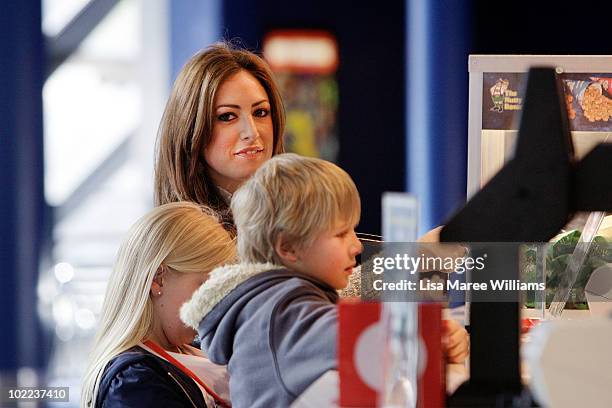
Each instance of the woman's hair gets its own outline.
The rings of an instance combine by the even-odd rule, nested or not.
[[[262,165],[233,195],[231,205],[237,230],[237,244],[238,256],[241,262],[270,262],[280,264],[281,260],[275,250],[276,241],[282,236],[283,241],[300,247],[307,247],[316,239],[317,235],[334,227],[338,221],[356,224],[360,217],[360,198],[355,184],[346,172],[332,163],[321,159],[305,157],[289,153],[275,156]]]
[[[217,43],[198,53],[189,60],[178,75],[167,103],[159,129],[156,149],[155,178],[155,205],[178,201],[190,201],[209,206],[223,215],[229,207],[210,177],[209,169],[203,154],[205,148],[211,141],[215,113],[213,104],[218,91],[224,81],[240,71],[245,71],[253,75],[266,91],[271,108],[271,115],[273,126],[273,156],[284,151],[282,137],[284,130],[285,114],[281,96],[269,66],[262,58],[251,52],[227,43]]]
[[[117,259],[107,285],[98,328],[90,358],[90,362],[84,377],[81,398],[81,406],[95,406],[100,380],[105,368],[111,359],[143,341],[151,329],[154,317],[150,289],[155,273],[162,264],[179,273],[206,273],[218,266],[235,261],[235,242],[219,223],[212,210],[186,201],[163,205],[154,209],[138,220],[128,233],[119,250]]]

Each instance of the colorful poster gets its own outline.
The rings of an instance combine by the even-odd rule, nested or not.
[[[561,75],[571,131],[612,131],[612,73],[566,73]],[[517,129],[523,104],[527,73],[483,73],[482,128],[504,130]]]
[[[325,31],[315,30],[273,30],[268,33],[264,41],[264,55],[274,72],[279,84],[286,110],[286,122],[284,139],[286,151],[293,152],[306,156],[318,157],[331,161],[336,161],[339,148],[337,124],[338,98],[338,86],[336,74],[339,61],[337,41],[333,35]]]
[[[331,161],[336,161],[339,146],[337,133],[338,87],[334,74],[323,75],[319,74],[277,72],[276,76],[282,93],[286,111],[285,145],[287,150],[304,156],[319,157]]]

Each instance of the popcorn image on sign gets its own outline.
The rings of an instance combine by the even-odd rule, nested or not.
[[[591,123],[599,121],[608,122],[612,115],[612,100],[609,96],[611,78],[605,78],[591,77],[589,81],[583,80],[564,80],[566,91],[566,100],[569,119],[573,121],[576,117],[576,112],[574,108],[574,101],[577,101],[583,112],[584,117]]]

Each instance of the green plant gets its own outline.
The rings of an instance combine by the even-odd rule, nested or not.
[[[573,230],[564,234],[549,246],[546,256],[546,301],[547,308],[562,284],[562,279],[572,255],[581,235],[580,230]],[[584,288],[594,270],[604,264],[612,262],[612,248],[609,241],[602,236],[595,236],[586,259],[579,272],[577,279],[570,292],[570,297],[566,305],[566,309],[589,309],[584,294]],[[524,281],[535,282],[536,247],[532,245],[524,247],[522,271]],[[526,295],[525,306],[534,307],[535,294],[531,292]]]

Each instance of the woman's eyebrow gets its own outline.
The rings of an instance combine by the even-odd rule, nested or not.
[[[238,109],[240,108],[240,105],[232,104],[221,104],[216,106],[217,109],[223,107]],[[268,102],[268,100],[266,99],[262,99],[264,100],[261,100],[252,104],[252,108],[253,107],[260,105],[260,104]]]
[[[254,107],[261,104],[268,102],[268,100],[266,99],[262,99],[264,100],[261,100],[252,104],[252,107]]]

